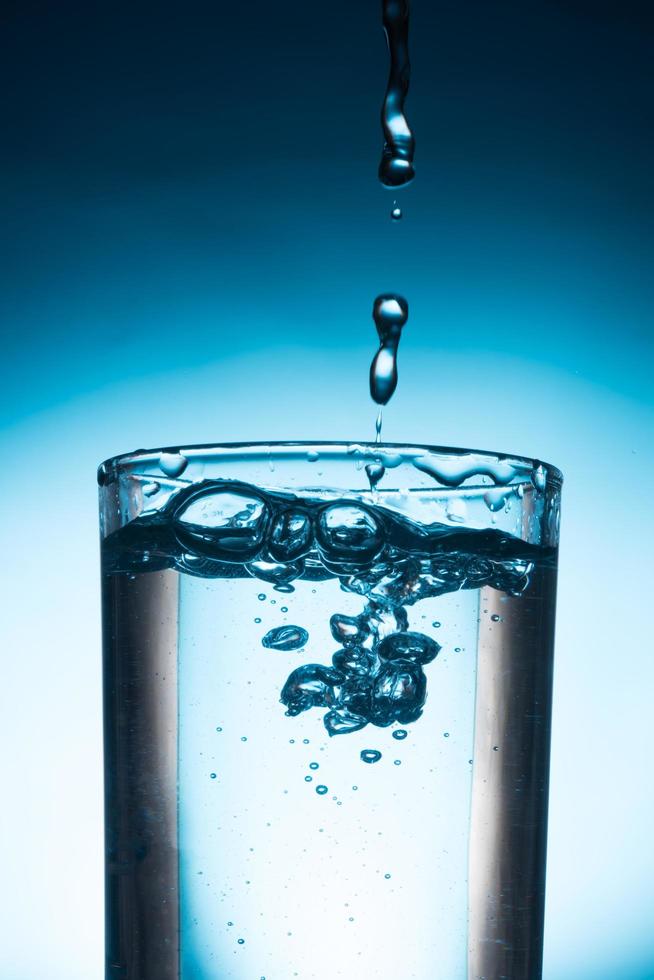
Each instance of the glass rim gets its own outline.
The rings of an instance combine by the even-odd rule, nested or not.
[[[273,451],[297,451],[298,456],[314,450],[322,452],[330,451],[331,455],[346,458],[358,450],[369,454],[382,453],[390,450],[396,455],[406,455],[407,463],[419,453],[428,453],[435,456],[450,457],[476,456],[481,459],[510,464],[514,463],[534,469],[541,465],[545,470],[547,485],[553,488],[561,488],[563,481],[563,474],[557,467],[541,459],[510,453],[420,443],[372,442],[348,440],[277,440],[190,444],[178,444],[149,450],[139,449],[107,458],[98,466],[98,480],[109,468],[122,470],[141,461],[154,461],[164,454],[181,454],[190,461],[207,456],[227,457],[238,452],[249,454],[254,458],[267,449]]]

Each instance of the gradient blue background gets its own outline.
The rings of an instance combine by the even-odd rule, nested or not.
[[[409,297],[410,318],[401,349],[399,389],[384,419],[384,438],[480,447],[548,458],[565,472],[553,749],[545,978],[549,980],[651,980],[654,976],[651,739],[652,646],[648,595],[652,555],[654,228],[654,22],[647,5],[620,0],[414,2],[410,115],[417,137],[417,181],[401,195],[405,220],[391,226],[392,196],[375,180],[380,144],[378,113],[387,67],[377,0],[312,3],[23,3],[5,6],[2,33],[2,261],[0,269],[3,598],[3,802],[0,980],[100,980],[102,955],[101,750],[99,624],[95,465],[104,457],[139,446],[269,438],[364,439],[373,435],[374,410],[367,393],[367,369],[376,343],[370,308],[377,292],[395,289]]]

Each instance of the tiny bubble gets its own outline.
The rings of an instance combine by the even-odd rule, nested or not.
[[[219,726],[215,728],[217,732],[222,732],[222,727]]]
[[[266,594],[262,593],[260,593],[259,595],[258,593],[258,598],[260,601],[264,601],[266,598]]]
[[[289,739],[289,744],[293,744],[295,743],[295,739]]]
[[[270,603],[271,605],[275,605],[276,604],[276,600],[275,599],[271,599]]]
[[[237,941],[239,945],[243,945],[245,942],[246,941],[242,938],[239,938]]]
[[[497,614],[493,614],[490,619],[494,622],[498,622],[502,621],[502,618]]]
[[[288,608],[287,606],[283,606],[279,608],[281,608],[281,612],[286,613],[288,612]]]
[[[453,651],[458,653],[461,652],[461,648],[459,647],[455,647]]]
[[[387,880],[391,878],[391,874],[390,873],[386,873],[384,876]]]
[[[311,782],[313,779],[314,778],[310,775],[308,775],[304,777],[304,778],[306,782]]]
[[[214,772],[213,771],[210,775],[211,780],[212,779],[216,779],[217,778],[217,774]]]
[[[229,927],[233,926],[234,923],[232,921],[228,921],[227,924]]]
[[[348,921],[352,922],[354,921],[354,917],[349,917]]]
[[[493,751],[497,752],[499,750],[499,746],[495,745],[494,747],[493,745]]]
[[[357,785],[353,785],[352,788],[354,791],[358,790],[358,786]]]
[[[394,765],[398,766],[401,765],[401,760],[397,759],[395,760],[394,761]]]
[[[444,732],[443,735],[445,738],[449,738],[450,733],[448,732]]]
[[[328,791],[328,787],[324,785],[321,784],[316,787],[316,793],[320,795],[325,795]]]
[[[317,770],[319,768],[319,764],[316,762],[312,762],[309,764],[309,768],[313,770]]]
[[[242,736],[241,739],[242,742],[247,742],[247,738],[246,736]]]
[[[254,620],[255,625],[256,624],[260,624],[262,621],[260,617],[256,617]]]
[[[307,745],[310,744],[310,740],[305,738],[304,740],[303,738],[303,744]]]
[[[393,737],[397,740],[402,740],[406,738],[408,734],[406,730],[402,729],[397,729],[392,733]]]

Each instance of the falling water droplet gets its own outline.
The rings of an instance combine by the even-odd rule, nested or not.
[[[401,208],[400,208],[395,201],[392,211],[391,209],[391,217],[394,221],[398,221],[402,219],[403,215]]]
[[[414,178],[413,160],[415,141],[404,112],[404,102],[408,93],[410,77],[410,65],[408,49],[409,0],[383,0],[383,24],[390,56],[390,66],[388,82],[381,114],[384,143],[379,170],[379,179],[385,186],[396,187],[407,183]]]
[[[386,405],[396,389],[398,379],[397,366],[397,352],[402,329],[408,319],[408,303],[404,298],[396,294],[382,294],[376,298],[373,307],[373,316],[380,342],[380,346],[372,362],[370,370],[370,395],[377,404]],[[381,422],[378,434],[380,439],[381,431]]]

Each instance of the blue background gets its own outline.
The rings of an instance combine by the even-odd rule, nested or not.
[[[2,256],[0,293],[4,575],[2,720],[5,749],[1,980],[100,980],[102,959],[101,728],[95,465],[104,457],[139,446],[268,438],[365,439],[373,435],[374,409],[367,392],[367,370],[376,342],[370,307],[378,291],[398,290],[409,298],[410,317],[400,351],[400,386],[384,418],[384,438],[485,448],[547,458],[565,472],[553,749],[545,980],[646,980],[654,977],[651,820],[651,637],[645,585],[651,579],[654,259],[654,22],[647,4],[599,0],[414,2],[409,114],[417,136],[416,181],[399,196],[406,217],[391,224],[392,195],[375,180],[381,140],[378,113],[388,67],[377,1],[318,3],[44,3],[9,3],[2,30]]]

